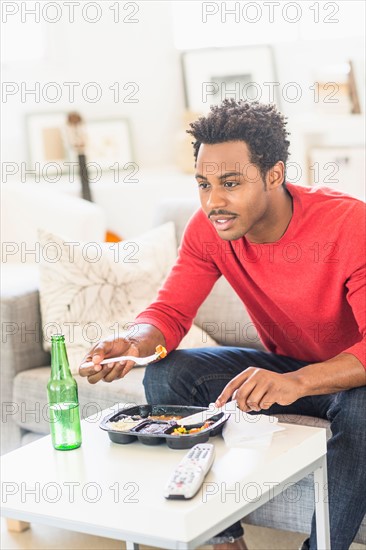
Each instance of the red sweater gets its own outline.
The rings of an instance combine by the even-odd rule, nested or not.
[[[243,301],[263,343],[269,351],[312,363],[327,360],[343,352],[350,353],[357,357],[366,369],[366,286],[365,282],[366,238],[366,206],[363,202],[337,191],[324,187],[310,188],[287,184],[287,188],[293,198],[293,216],[283,236],[275,243],[257,244],[251,243],[244,237],[234,241],[222,240],[202,210],[196,212],[187,225],[176,263],[154,302],[136,318],[136,322],[155,325],[164,334],[168,351],[175,349],[190,327],[198,309],[219,277],[223,275]]]

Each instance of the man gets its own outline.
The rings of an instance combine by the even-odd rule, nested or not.
[[[93,360],[95,367],[79,371],[93,383],[103,379],[108,382],[125,376],[133,366],[132,362],[100,365],[102,358],[129,354],[145,356],[154,352],[156,345],[164,343],[169,353],[165,359],[147,367],[144,382],[148,403],[207,405],[214,400],[220,405],[235,397],[241,410],[267,414],[292,413],[326,418],[331,421],[332,437],[328,443],[328,482],[332,550],[346,550],[350,545],[366,512],[366,414],[366,300],[365,279],[366,221],[365,204],[349,196],[327,188],[307,188],[285,183],[285,169],[289,144],[285,120],[273,105],[225,100],[222,104],[211,108],[211,112],[191,125],[201,206],[188,223],[177,261],[155,302],[137,317],[138,333],[132,337],[106,340],[95,346],[84,360]],[[221,275],[225,276],[244,303],[268,352],[232,347],[207,348],[173,351],[190,327],[198,308]],[[239,522],[209,541],[219,548],[244,549],[243,531]],[[314,517],[310,537],[304,543],[303,548],[316,549],[316,528]]]

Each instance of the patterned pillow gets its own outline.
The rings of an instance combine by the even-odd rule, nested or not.
[[[159,289],[176,259],[176,241],[174,224],[169,222],[144,234],[137,239],[115,243],[83,243],[67,241],[61,237],[45,231],[40,231],[40,242],[43,258],[40,271],[40,299],[44,340],[44,349],[50,350],[51,335],[55,333],[64,333],[71,370],[76,373],[81,360],[87,351],[100,339],[112,334],[116,335],[133,323],[137,314],[143,310],[154,300]],[[214,341],[197,327],[193,327],[182,341],[181,346],[194,347],[217,345]]]

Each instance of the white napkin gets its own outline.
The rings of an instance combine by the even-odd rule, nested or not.
[[[224,426],[222,434],[226,445],[230,447],[238,447],[250,445],[265,445],[270,444],[274,432],[283,430],[286,428],[278,426],[278,420],[276,417],[259,414],[254,415],[246,413],[236,408],[235,414],[231,414]]]

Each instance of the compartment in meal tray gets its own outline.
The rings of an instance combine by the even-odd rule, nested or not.
[[[106,418],[101,422],[100,427],[104,430],[108,431],[109,436],[112,441],[118,443],[126,444],[131,443],[135,440],[135,436],[130,434],[133,428],[145,421],[140,417],[133,417],[119,413],[116,414],[118,415],[114,415],[109,419]],[[124,419],[128,420],[124,430],[124,426],[120,424],[118,427],[115,423],[123,423]],[[136,419],[137,424],[130,421],[134,418]]]
[[[147,420],[149,417],[164,416],[164,419],[160,418],[160,420],[167,420],[167,417],[175,416],[181,418],[196,413],[203,411],[207,409],[206,407],[183,406],[177,405],[137,405],[130,407],[122,409],[117,413],[123,415],[127,416],[131,416],[138,415]]]
[[[223,413],[219,413],[203,422],[195,424],[191,424],[183,426],[187,431],[188,433],[182,433],[178,434],[173,432],[177,431],[182,427],[178,425],[177,426],[173,426],[166,432],[166,442],[169,447],[175,449],[188,449],[197,444],[207,442],[210,437],[217,435],[221,432],[224,421],[223,417]],[[199,430],[192,433],[189,433],[192,430]],[[223,422],[220,422],[221,418]],[[205,427],[208,422],[209,424]]]
[[[167,421],[155,420],[145,420],[130,431],[137,435],[138,440],[145,444],[150,445],[157,445],[164,442],[165,438],[161,436],[166,434],[171,428],[177,426],[176,422],[171,420]]]
[[[166,441],[167,445],[174,449],[186,449],[190,448],[196,444],[208,441],[210,436],[214,436],[220,433],[226,420],[224,413],[219,413],[207,419],[213,421],[213,424],[207,428],[197,433],[180,435],[172,435],[175,428],[180,428],[176,421],[177,420],[208,409],[200,407],[165,405],[138,405],[122,409],[116,413],[112,413],[103,419],[100,425],[101,429],[107,431],[109,437],[113,442],[121,444],[131,443],[137,438],[141,443],[149,445],[156,445]],[[140,421],[128,431],[123,431],[113,428],[113,422],[122,421],[131,417]],[[201,427],[203,423],[199,424],[189,425],[189,429]]]

